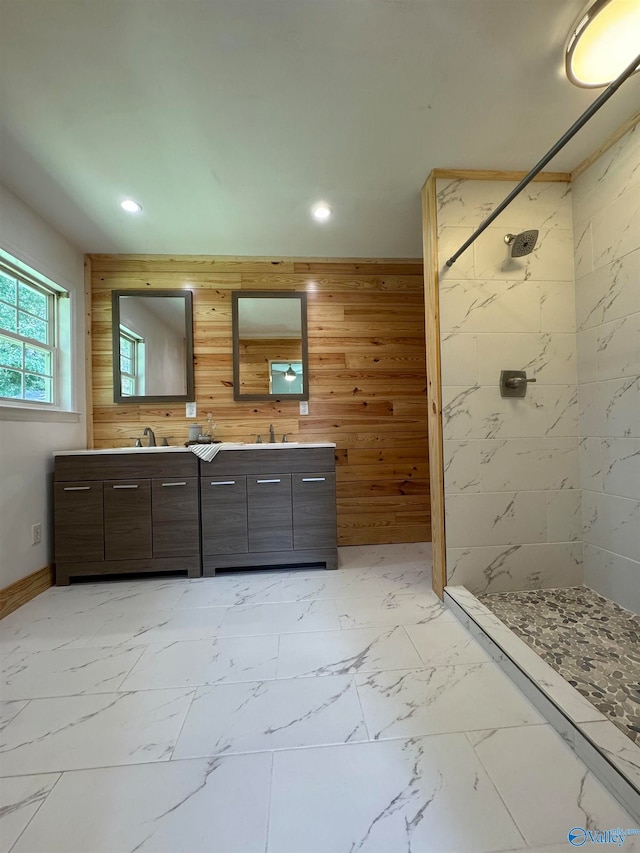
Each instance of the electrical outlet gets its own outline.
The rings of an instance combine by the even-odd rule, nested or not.
[[[196,402],[186,402],[186,418],[195,418],[197,415],[197,409]]]
[[[32,525],[31,529],[32,539],[32,545],[37,545],[41,543],[42,539],[42,527],[41,523],[37,523]]]
[[[299,414],[302,415],[308,415],[309,411],[309,408],[308,401],[300,401],[299,410]]]

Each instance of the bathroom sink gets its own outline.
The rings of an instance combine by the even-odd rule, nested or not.
[[[225,443],[224,449],[245,450],[259,450],[268,451],[271,449],[278,449],[280,450],[289,448],[294,449],[309,449],[327,447],[336,447],[335,443],[329,442],[320,442],[289,441],[285,442],[269,442],[255,443],[233,442]]]
[[[146,446],[138,447],[133,447],[127,446],[119,449],[114,449],[113,452],[173,452],[182,452],[187,450],[188,448],[181,446],[154,446],[150,447]]]
[[[83,449],[68,451],[54,451],[53,456],[71,455],[124,454],[173,453],[189,453],[191,448],[183,446],[171,446],[141,447],[127,446],[126,447],[99,449]],[[221,450],[261,450],[268,451],[269,449],[304,448],[335,447],[335,443],[322,442],[318,443],[290,442],[259,443],[225,442]]]
[[[128,446],[124,447],[97,449],[90,449],[67,451],[59,451],[54,453],[54,455],[97,455],[130,454],[163,453],[187,452],[189,448],[177,446],[137,447]]]
[[[265,450],[276,448],[280,449],[282,448],[304,446],[319,446],[317,445],[308,445],[302,442],[262,442],[258,443],[254,442],[236,442],[226,443],[228,449],[232,449],[230,445],[233,445],[233,449],[267,449]]]

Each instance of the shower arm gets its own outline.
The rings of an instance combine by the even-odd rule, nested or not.
[[[466,242],[446,262],[446,267],[451,267],[459,257],[478,237],[505,209],[549,162],[573,137],[617,90],[627,79],[633,75],[640,65],[640,55],[638,55],[624,71],[612,82],[574,123],[498,206],[481,224]]]

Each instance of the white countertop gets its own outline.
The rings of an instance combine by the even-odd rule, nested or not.
[[[85,449],[58,451],[53,453],[54,456],[73,455],[93,455],[143,453],[186,453],[191,452],[189,447],[179,446],[133,447],[127,447],[100,449]],[[224,442],[221,451],[230,450],[263,450],[267,451],[276,449],[321,448],[335,448],[337,444],[328,442],[320,443],[277,442],[273,443],[238,443]]]

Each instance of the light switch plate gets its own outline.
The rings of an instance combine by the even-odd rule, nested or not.
[[[299,414],[302,415],[308,415],[309,412],[308,401],[300,401],[299,410]]]
[[[197,409],[196,402],[186,402],[186,418],[195,418],[197,415]]]

